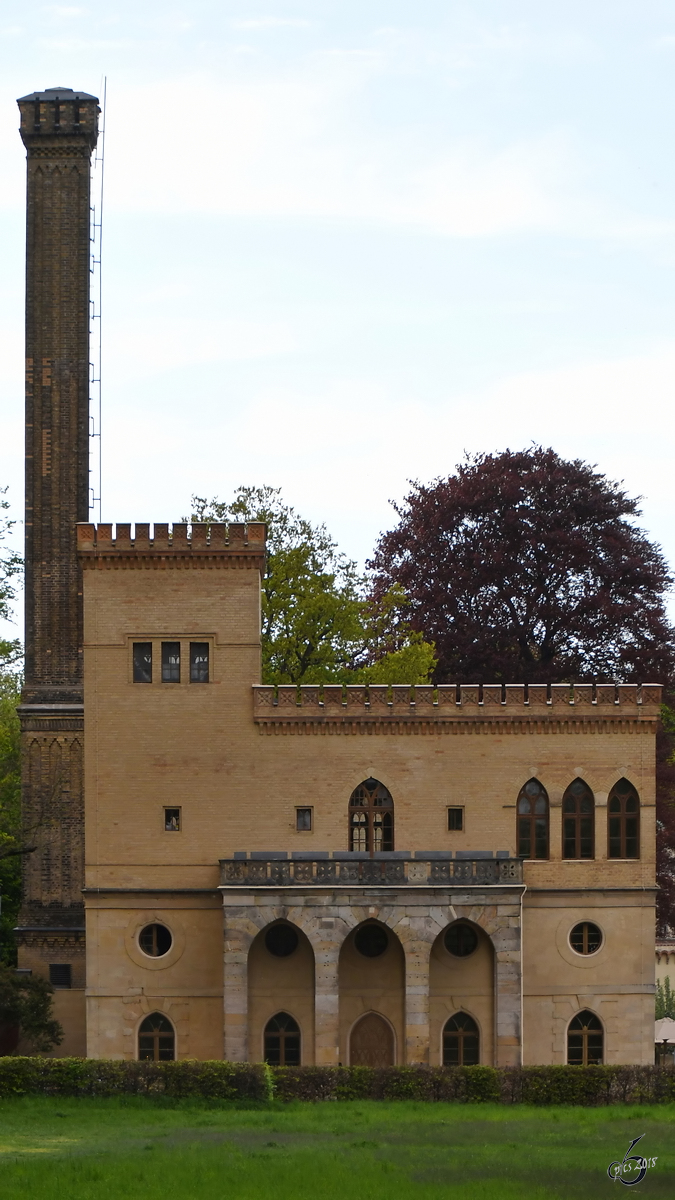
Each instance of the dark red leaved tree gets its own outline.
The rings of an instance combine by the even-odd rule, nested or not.
[[[452,475],[426,486],[416,482],[403,504],[395,506],[399,524],[379,538],[371,563],[374,601],[398,583],[411,603],[406,614],[413,628],[435,644],[438,657],[435,682],[556,682],[602,680],[658,682],[670,687],[675,680],[675,633],[667,618],[664,600],[673,580],[661,551],[636,524],[638,501],[583,460],[564,460],[551,449],[534,446],[526,450],[469,456]],[[675,883],[670,872],[670,847],[675,847],[675,780],[670,779],[675,728],[662,730],[659,757],[660,873],[663,881],[661,922],[675,925]]]

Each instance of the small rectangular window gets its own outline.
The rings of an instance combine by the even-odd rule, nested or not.
[[[152,683],[152,642],[139,642],[133,644],[133,679],[134,683]]]
[[[53,987],[58,988],[71,988],[72,985],[71,980],[72,969],[70,964],[49,964],[49,979]]]
[[[202,683],[209,682],[209,644],[201,642],[190,642],[190,681],[194,683]]]
[[[179,832],[181,829],[181,807],[166,807],[164,810],[164,829],[168,832]]]
[[[448,830],[453,832],[462,831],[464,827],[463,822],[464,809],[461,807],[450,807],[448,810]]]
[[[162,642],[162,682],[180,682],[180,642]]]
[[[302,807],[300,808],[296,808],[296,830],[300,832],[308,832],[312,830],[312,807]]]

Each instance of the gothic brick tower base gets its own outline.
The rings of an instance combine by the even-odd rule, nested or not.
[[[20,966],[51,978],[56,987],[55,1010],[66,1034],[58,1054],[85,1054],[84,973],[82,732],[83,728],[82,659],[82,582],[76,554],[75,525],[88,517],[90,201],[90,159],[97,140],[98,98],[61,87],[20,98],[21,136],[27,151],[26,363],[26,516],[25,521],[26,633],[25,685],[20,708],[23,748],[22,810],[25,828],[37,849],[25,857],[24,896],[18,935]]]

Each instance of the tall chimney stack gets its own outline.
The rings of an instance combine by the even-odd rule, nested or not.
[[[22,813],[38,847],[25,861],[23,905],[19,935],[21,965],[60,980],[60,988],[84,989],[82,732],[83,726],[82,657],[82,586],[76,551],[75,524],[88,518],[89,474],[90,158],[98,140],[98,98],[60,86],[19,98],[21,136],[27,151],[25,580],[26,584],[25,683],[20,710],[23,741]],[[67,1030],[62,1052],[76,1053],[84,1034],[84,998],[71,997],[59,1015]]]

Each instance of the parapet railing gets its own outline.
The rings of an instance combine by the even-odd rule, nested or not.
[[[303,685],[253,686],[254,718],[257,723],[282,723],[318,721],[381,720],[443,720],[461,716],[497,717],[503,715],[529,714],[543,717],[566,714],[611,717],[640,716],[656,719],[661,701],[661,686],[651,684],[515,685],[443,685],[439,686],[375,685]]]
[[[221,860],[221,887],[366,886],[491,886],[523,883],[522,860],[501,856],[452,857],[450,852],[417,852],[414,856],[407,852],[382,853],[373,857],[355,852],[297,852],[289,855],[284,852],[252,852],[248,858],[243,851],[232,859]]]
[[[206,551],[235,552],[240,550],[259,553],[265,550],[266,525],[260,522],[240,523],[135,523],[118,523],[114,526],[109,523],[77,523],[78,552],[83,553],[127,553],[135,551],[192,554]]]

